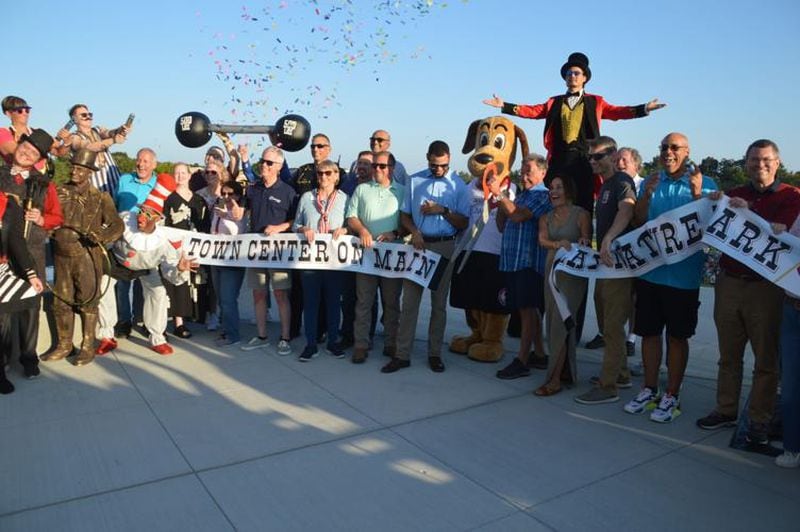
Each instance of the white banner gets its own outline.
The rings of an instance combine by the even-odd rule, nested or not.
[[[570,251],[561,249],[557,252],[549,282],[561,314],[566,321],[569,317],[566,302],[556,286],[555,271],[564,271],[573,275],[589,278],[616,278],[637,277],[662,265],[678,263],[709,245],[740,262],[768,280],[795,294],[800,294],[800,239],[786,232],[775,234],[767,221],[748,209],[731,207],[726,196],[717,201],[704,198],[670,211],[615,240],[612,252],[614,265],[610,267],[601,263],[599,252],[587,247],[574,245]]]
[[[280,269],[340,270],[357,272],[384,277],[408,279],[424,287],[436,288],[448,262],[436,253],[426,250],[416,250],[411,245],[377,242],[370,248],[364,248],[357,237],[343,236],[333,242],[331,234],[318,234],[312,243],[303,236],[292,232],[268,236],[261,234],[213,235],[170,228],[163,228],[172,242],[181,241],[184,254],[204,265]]]

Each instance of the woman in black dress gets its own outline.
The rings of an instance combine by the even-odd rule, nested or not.
[[[186,230],[204,232],[208,232],[210,225],[210,213],[205,201],[202,197],[192,192],[189,187],[190,174],[188,166],[183,163],[177,163],[173,170],[177,186],[176,190],[166,199],[164,204],[165,226]],[[203,287],[197,274],[193,274],[190,282],[177,286],[168,282],[164,283],[170,301],[169,316],[173,318],[174,324],[173,335],[182,338],[191,338],[191,333],[184,324],[184,317],[200,322],[204,311],[202,305],[203,298],[198,296]]]

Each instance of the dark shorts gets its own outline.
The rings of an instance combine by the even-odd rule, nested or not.
[[[537,308],[540,312],[544,311],[544,278],[532,268],[528,268],[514,272],[504,272],[507,292],[506,297],[506,304],[509,309],[532,308]]]
[[[635,283],[635,321],[634,334],[641,336],[660,336],[665,328],[668,336],[679,339],[687,339],[694,336],[698,320],[699,296],[699,289],[681,289],[652,283],[638,278]]]
[[[450,295],[450,305],[456,308],[478,310],[493,313],[507,314],[509,310],[506,305],[506,283],[504,274],[499,271],[499,256],[490,253],[473,251],[470,255],[461,273],[457,273],[464,256],[463,251],[457,259],[452,277]]]

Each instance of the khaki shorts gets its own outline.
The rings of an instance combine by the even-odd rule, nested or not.
[[[247,272],[248,283],[251,289],[255,290],[260,289],[269,289],[270,283],[273,290],[286,290],[290,289],[292,285],[290,272],[286,270],[264,269],[249,268]]]

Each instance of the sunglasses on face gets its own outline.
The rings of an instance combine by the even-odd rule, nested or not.
[[[388,139],[386,138],[374,137],[370,137],[370,139],[369,139],[371,143],[384,143],[388,141]]]
[[[445,170],[449,167],[449,163],[440,164],[430,163],[429,164],[429,168],[432,170],[440,169]]]
[[[588,156],[589,159],[595,161],[600,161],[611,153],[611,151],[607,150],[606,151],[590,154]]]
[[[311,149],[320,149],[320,150],[329,146],[328,144],[312,144],[310,145]]]
[[[140,210],[139,214],[145,218],[145,219],[150,220],[150,221],[159,219],[160,215],[158,213],[150,211],[151,210]]]
[[[575,76],[579,76],[583,74],[580,70],[569,70],[565,72],[565,77]]]
[[[219,195],[224,198],[230,197],[234,197],[235,195],[235,193],[230,191],[224,191]]]
[[[319,177],[326,176],[330,176],[334,174],[334,173],[338,173],[338,171],[332,170],[321,170],[316,172],[317,176]]]
[[[390,167],[391,165],[387,163],[372,163],[371,166],[374,169],[379,169],[384,170]]]
[[[12,112],[19,114],[30,113],[31,107],[29,106],[22,106],[18,107],[15,107],[9,110]]]
[[[77,115],[81,118],[86,119],[92,119],[93,117],[93,113],[89,112],[85,112],[84,113],[80,113]]]
[[[676,152],[680,151],[680,149],[687,147],[675,144],[661,144],[659,148],[660,152],[664,152],[669,151]]]
[[[265,165],[269,167],[271,167],[274,165],[278,164],[278,162],[276,161],[269,160],[265,159],[261,158],[263,159],[260,159],[260,163]]]

